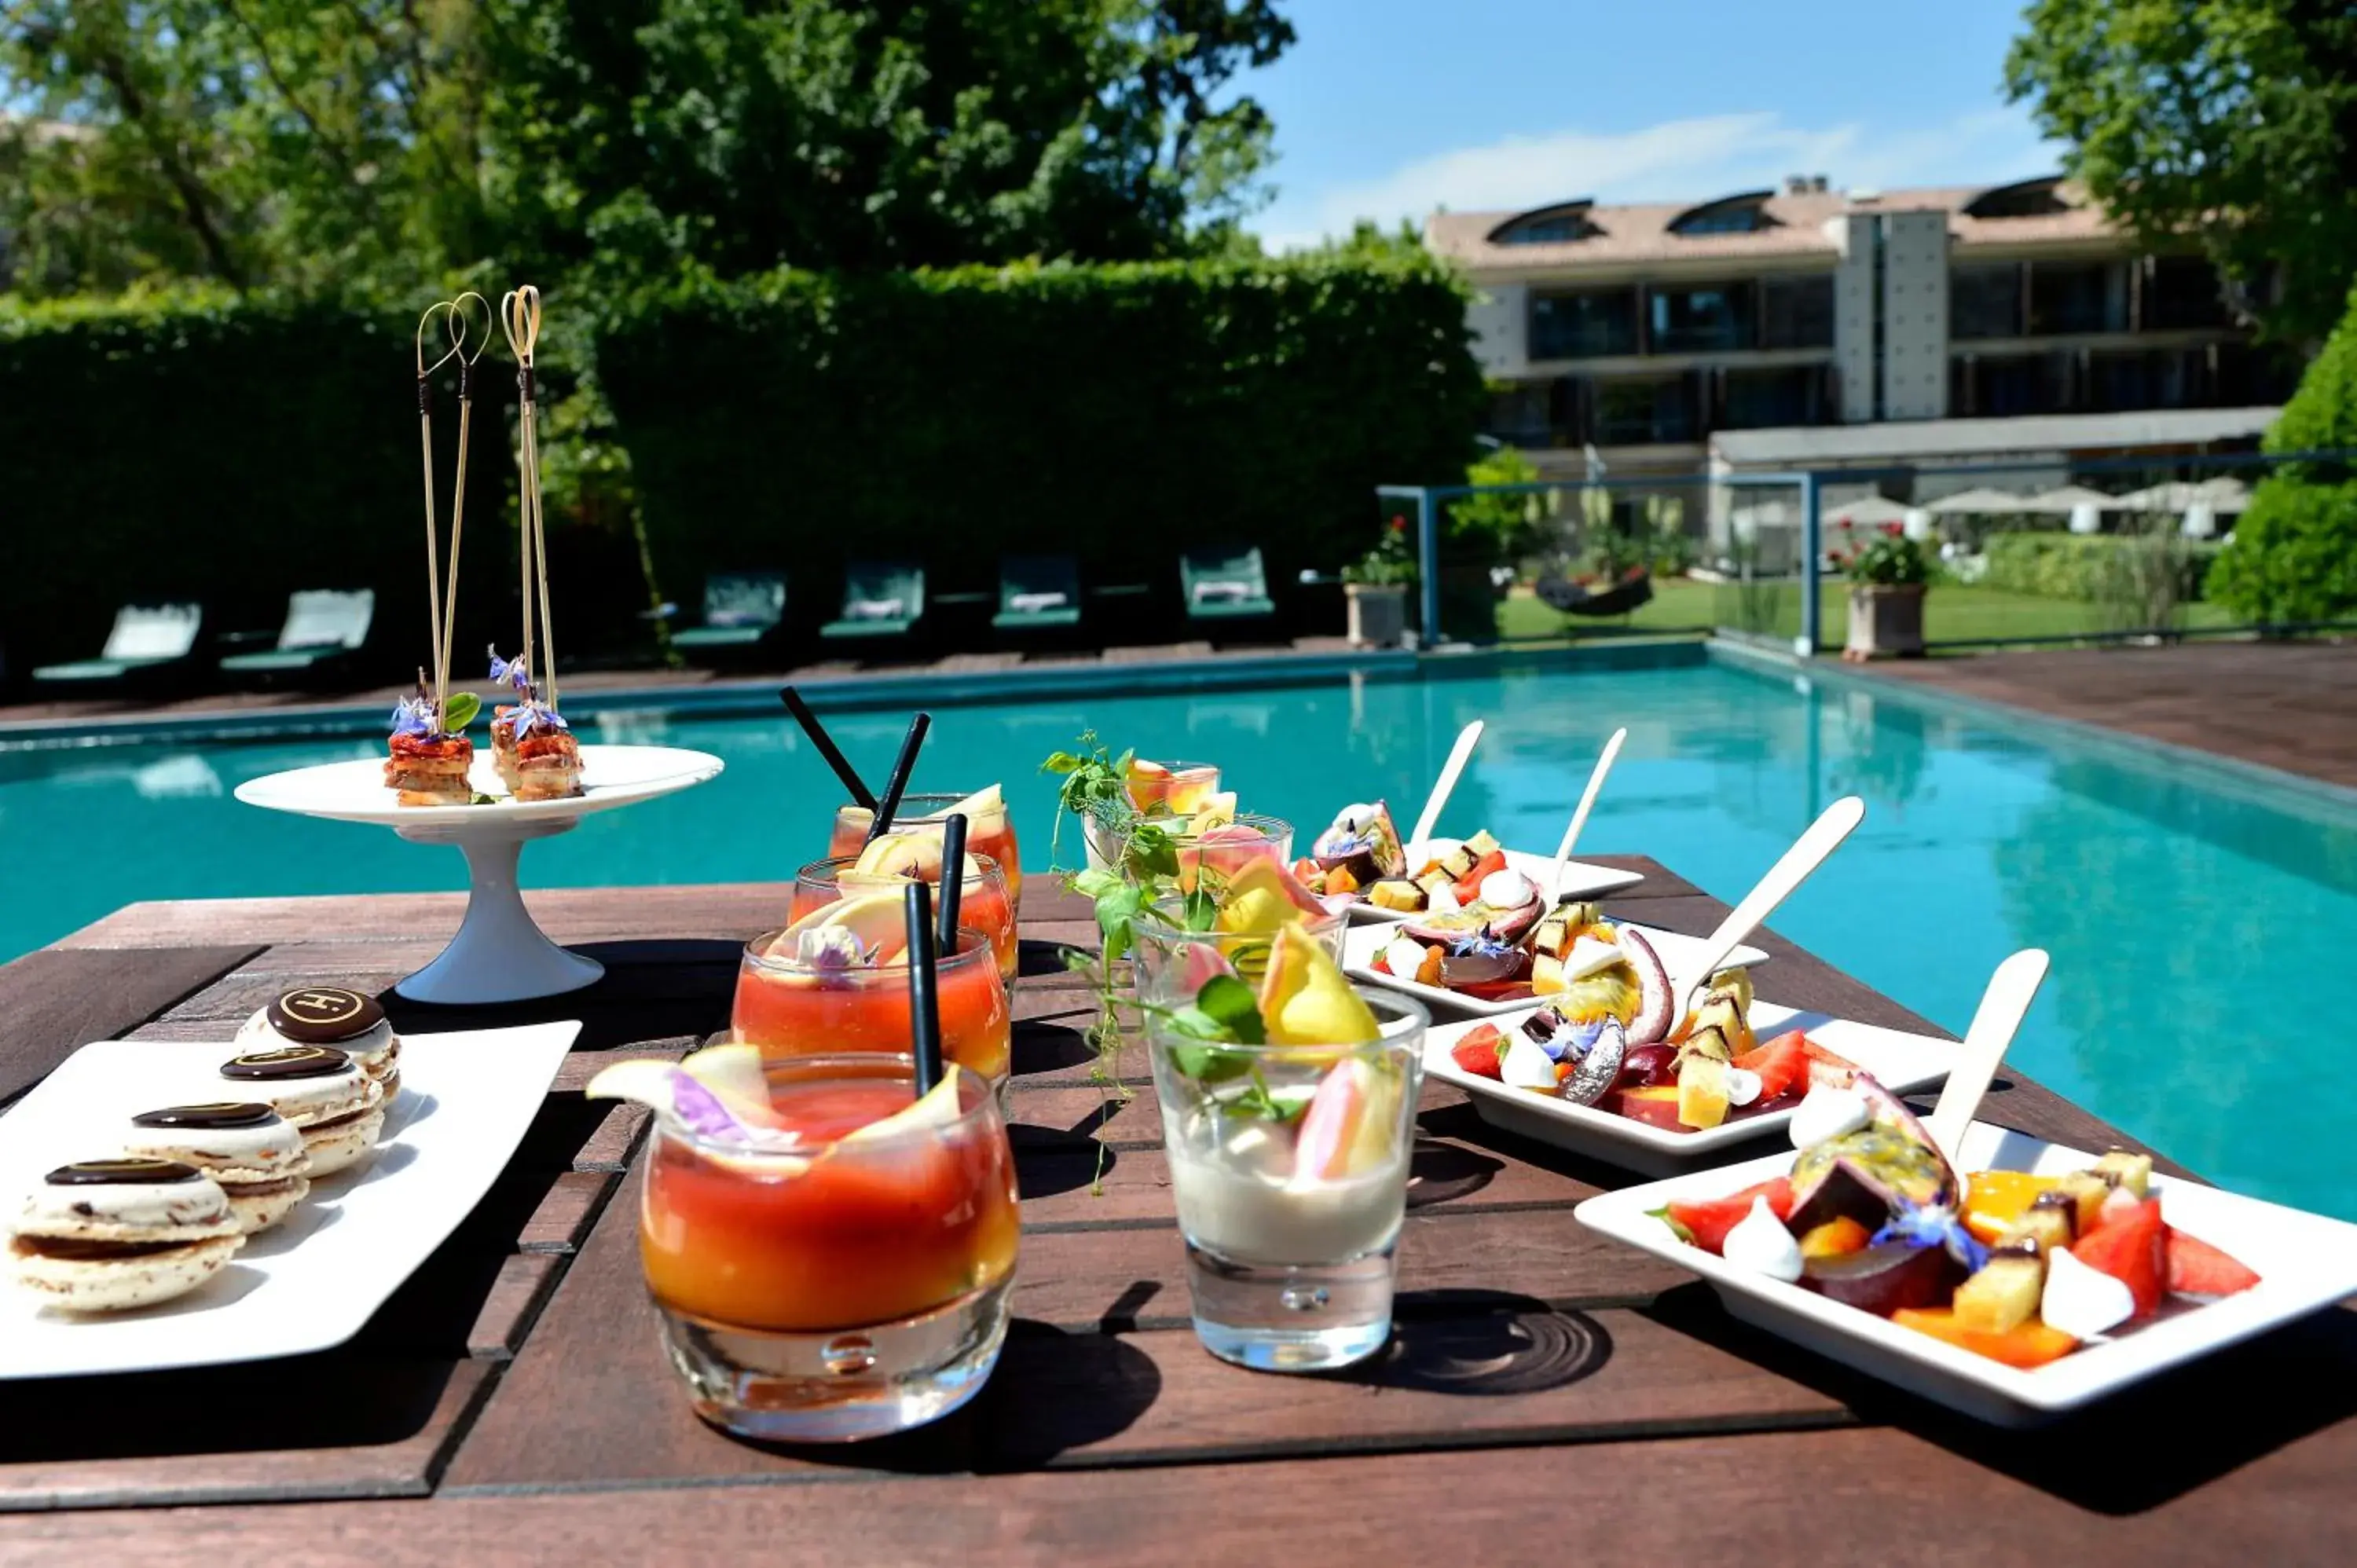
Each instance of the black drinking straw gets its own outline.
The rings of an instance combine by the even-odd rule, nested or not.
[[[932,938],[930,886],[920,879],[909,883],[904,897],[916,1096],[922,1097],[939,1082],[942,1075],[941,1031],[936,984],[936,961]]]
[[[877,802],[866,842],[872,843],[888,830],[896,814],[922,743],[930,726],[930,714],[919,711],[913,717],[881,800]]]
[[[947,819],[943,831],[940,909],[937,923],[937,952],[943,958],[954,956],[957,951],[958,919],[962,893],[963,859],[968,821],[963,813],[953,813]]]
[[[781,688],[780,698],[822,756],[849,792],[855,803],[873,812],[877,808],[877,800],[834,743],[815,714],[792,684]]]

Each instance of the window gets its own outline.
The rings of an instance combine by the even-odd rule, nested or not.
[[[1762,319],[1760,345],[1763,349],[1831,348],[1835,341],[1835,287],[1832,274],[1813,274],[1791,276],[1770,276],[1762,281]]]
[[[2126,267],[2116,263],[2072,263],[2034,262],[2029,268],[2029,330],[2031,336],[2117,332],[2127,328],[2127,295]]]
[[[2071,210],[2071,204],[2063,199],[2059,190],[2060,177],[2047,177],[1986,190],[1963,209],[1967,217],[1986,220],[2054,215]]]
[[[2219,274],[2204,258],[2187,256],[2158,256],[2147,259],[2143,292],[2143,326],[2148,329],[2160,330],[2218,328],[2229,325]]]
[[[1580,219],[1567,216],[1528,223],[1511,230],[1501,237],[1501,244],[1533,244],[1567,242],[1585,238],[1589,230]]]
[[[1499,440],[1516,446],[1543,447],[1558,444],[1553,438],[1552,393],[1555,383],[1542,381],[1512,383],[1500,388],[1493,393],[1486,433]]]
[[[1815,366],[1725,372],[1723,415],[1718,423],[1720,428],[1743,429],[1831,424],[1833,416],[1825,371]]]
[[[1766,226],[1765,215],[1758,206],[1738,205],[1717,208],[1681,220],[1673,225],[1673,231],[1684,235],[1748,232],[1755,231]]]
[[[1599,445],[1649,445],[1687,442],[1697,438],[1692,378],[1673,377],[1653,379],[1619,379],[1594,382],[1590,390],[1590,439]]]
[[[1631,355],[1637,353],[1635,292],[1631,288],[1534,295],[1531,303],[1528,352],[1533,360]]]
[[[1955,360],[1952,371],[1952,414],[1972,417],[1996,417],[2072,412],[2073,354],[2067,350],[2049,353],[1981,358],[1964,356]]]
[[[1954,267],[1950,279],[1951,338],[1961,339],[2007,338],[2021,335],[2023,325],[2021,304],[2021,270],[2017,263]]]
[[[1655,288],[1649,294],[1651,350],[1657,353],[1710,352],[1749,349],[1756,346],[1754,285],[1750,282]]]

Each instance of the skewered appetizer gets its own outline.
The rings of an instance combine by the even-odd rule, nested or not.
[[[474,798],[468,777],[474,755],[473,744],[463,733],[464,723],[450,725],[428,691],[422,671],[415,695],[400,701],[393,714],[388,757],[383,768],[383,785],[396,790],[401,806],[467,805]],[[475,700],[470,693],[462,693],[468,718],[473,715]],[[457,698],[449,704],[454,714],[460,705]]]
[[[583,794],[579,749],[566,722],[551,703],[540,700],[523,659],[502,660],[493,649],[490,657],[490,679],[515,691],[518,701],[496,708],[492,729],[494,768],[514,800],[522,801],[565,799]]]
[[[2170,1228],[2151,1186],[2151,1158],[2114,1149],[2085,1169],[2050,1176],[1996,1169],[1960,1176],[1905,1105],[1870,1077],[1860,1073],[1850,1086],[1813,1088],[1791,1125],[1798,1155],[1791,1174],[1713,1201],[1668,1204],[1659,1215],[1683,1240],[1738,1265],[1787,1282],[2013,1367],[2031,1369],[2149,1321],[2180,1301],[2198,1302],[2237,1294],[2260,1283],[2258,1275],[2218,1247]]]

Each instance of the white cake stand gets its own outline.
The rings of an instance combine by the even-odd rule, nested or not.
[[[382,759],[367,758],[310,767],[253,779],[236,788],[236,797],[248,804],[307,816],[386,826],[411,842],[455,845],[465,855],[469,874],[469,901],[460,928],[440,956],[394,987],[403,997],[427,1004],[476,1004],[520,1001],[563,993],[588,985],[604,974],[602,964],[557,946],[537,927],[522,899],[517,870],[523,843],[570,831],[586,815],[673,793],[709,779],[723,771],[723,761],[704,752],[659,746],[582,745],[584,795],[559,800],[518,802],[507,798],[489,756],[478,755],[470,779],[478,792],[499,797],[492,804],[404,808],[382,782]]]

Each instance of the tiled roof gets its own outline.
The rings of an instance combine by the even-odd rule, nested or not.
[[[2061,190],[2065,199],[2078,204],[2061,213],[2013,218],[1975,218],[1963,211],[1986,187],[1887,189],[1866,200],[1842,191],[1770,195],[1760,205],[1770,224],[1749,232],[1680,234],[1671,231],[1673,221],[1706,204],[1691,202],[1586,207],[1583,215],[1595,231],[1584,239],[1549,243],[1499,244],[1489,236],[1518,214],[1509,211],[1443,212],[1426,220],[1426,242],[1435,252],[1471,267],[1521,270],[1667,260],[1698,260],[1835,253],[1835,244],[1824,230],[1827,221],[1849,212],[1947,211],[1949,231],[1959,247],[2070,243],[2104,237],[2114,231],[2104,214],[2067,183]]]

